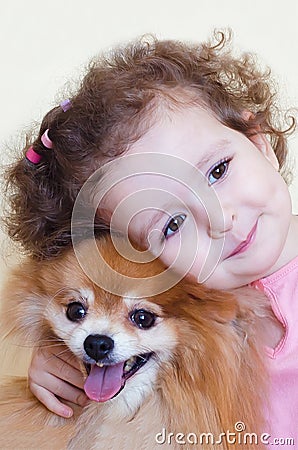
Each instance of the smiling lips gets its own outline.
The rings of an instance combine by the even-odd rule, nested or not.
[[[237,255],[246,251],[249,246],[251,245],[254,240],[255,236],[255,232],[257,227],[257,223],[256,223],[248,235],[245,241],[243,241],[240,245],[235,248],[231,254],[229,254],[227,258]]]

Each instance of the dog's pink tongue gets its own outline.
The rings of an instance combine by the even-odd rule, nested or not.
[[[99,402],[104,402],[112,398],[116,394],[117,394],[124,384],[124,380],[122,379],[123,371],[123,367],[124,363],[122,362],[117,364],[108,366],[98,367],[97,365],[93,365],[84,385],[84,389],[87,396],[92,400]]]

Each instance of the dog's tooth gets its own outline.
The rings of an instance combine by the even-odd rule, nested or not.
[[[134,364],[135,363],[135,359],[137,359],[133,356],[127,360],[126,363],[130,364]]]
[[[96,365],[101,368],[105,365],[102,363],[96,362]]]
[[[129,358],[126,362],[123,370],[125,371],[123,372],[127,372],[131,370],[131,369],[135,363],[136,358],[134,357]]]

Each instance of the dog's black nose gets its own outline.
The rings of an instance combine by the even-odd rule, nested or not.
[[[103,335],[89,335],[84,342],[84,348],[88,356],[92,358],[97,362],[105,358],[108,354],[114,347],[114,341],[110,337]]]

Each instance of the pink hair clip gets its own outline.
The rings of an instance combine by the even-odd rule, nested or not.
[[[51,140],[48,135],[48,130],[49,132],[48,128],[43,134],[41,137],[41,141],[44,146],[49,149],[51,149],[53,146],[53,144]]]
[[[39,164],[42,159],[42,155],[38,154],[33,148],[33,146],[30,146],[28,150],[26,151],[25,155],[27,160],[34,164]],[[44,147],[48,149],[52,149],[53,145],[53,143],[48,134],[49,130],[47,128],[41,137],[41,141]],[[62,102],[61,103],[60,105],[63,111],[64,112],[65,112],[72,107],[71,100],[67,99]]]
[[[64,112],[68,111],[71,107],[72,105],[70,100],[68,99],[65,100],[60,103],[60,105],[63,111]]]
[[[28,161],[36,165],[37,164],[42,160],[42,156],[36,152],[35,151],[31,145],[28,150],[27,150],[25,155]]]
[[[34,150],[33,146],[30,146],[25,155],[28,161],[29,161],[34,164],[39,164],[42,159],[42,155],[41,155]],[[41,141],[44,146],[48,149],[52,149],[53,144],[51,140],[48,135],[48,128],[43,134],[41,137]]]

